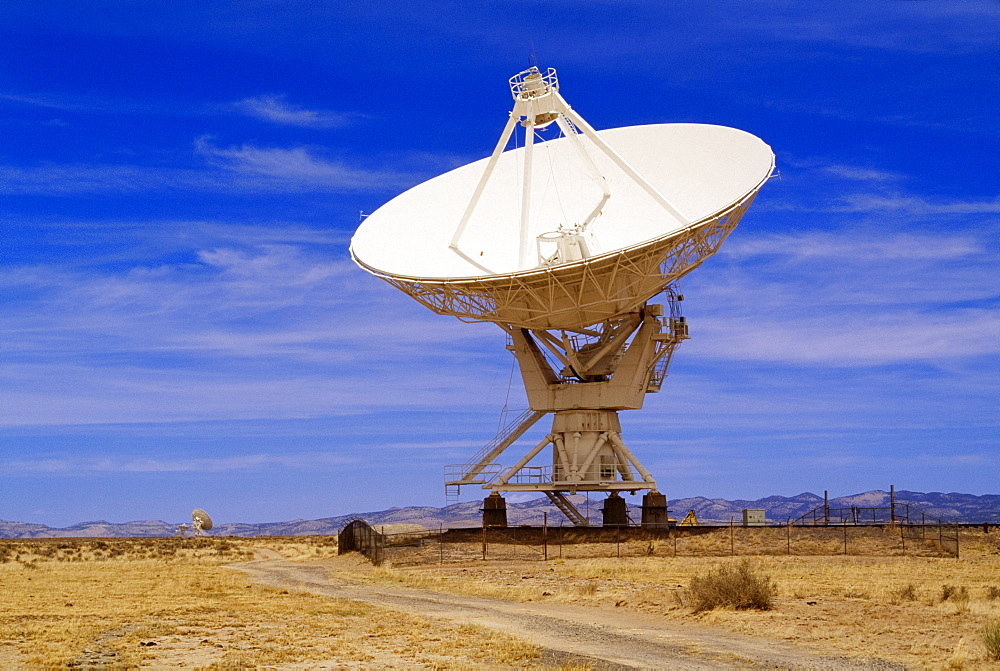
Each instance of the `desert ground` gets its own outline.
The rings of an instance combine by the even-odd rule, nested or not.
[[[336,556],[336,538],[160,538],[0,540],[0,668],[326,668],[341,669],[622,668],[983,669],[1000,667],[989,655],[982,632],[1000,621],[1000,532],[963,531],[961,558],[931,553],[903,555],[889,549],[857,543],[854,554],[751,554],[751,546],[735,557],[725,533],[690,542],[683,555],[666,543],[625,544],[610,557],[607,546],[551,548],[544,562],[536,547],[492,545],[485,561],[476,542],[447,561],[434,545],[376,567],[356,553]],[[770,610],[718,608],[696,612],[692,600],[692,579],[738,562],[771,579],[776,590]]]

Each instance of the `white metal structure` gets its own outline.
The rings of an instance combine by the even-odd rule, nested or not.
[[[190,525],[186,524],[179,525],[173,536],[186,536],[190,533],[195,536],[199,536],[206,535],[205,532],[212,529],[213,525],[212,519],[204,510],[196,508],[192,511],[191,516],[192,523]]]
[[[617,410],[641,408],[645,393],[659,391],[673,348],[688,335],[673,283],[716,252],[774,170],[774,154],[755,136],[732,128],[695,124],[661,124],[596,131],[561,97],[556,71],[531,68],[510,79],[514,107],[491,156],[424,182],[391,200],[365,219],[352,239],[351,254],[358,264],[435,311],[468,321],[493,321],[509,334],[509,348],[517,358],[531,409],[467,464],[450,467],[445,483],[453,487],[477,484],[494,491],[535,490],[549,493],[656,489],[655,481],[622,441]],[[555,413],[551,432],[512,466],[502,469],[493,462],[543,415]],[[524,145],[505,151],[519,124],[524,128]],[[546,466],[529,465],[547,447],[553,456]],[[665,291],[666,308],[648,301]],[[610,100],[625,100],[624,92],[611,90]]]
[[[194,536],[200,536],[205,535],[205,532],[212,529],[213,525],[212,519],[204,510],[195,508],[191,513],[192,523],[190,528]],[[189,525],[181,525],[175,535],[185,535]]]

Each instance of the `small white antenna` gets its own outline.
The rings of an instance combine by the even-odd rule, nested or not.
[[[191,516],[192,521],[191,525],[185,524],[180,524],[173,536],[183,536],[185,537],[189,535],[200,536],[206,535],[205,532],[213,528],[213,522],[208,513],[201,509],[196,508],[192,511]]]

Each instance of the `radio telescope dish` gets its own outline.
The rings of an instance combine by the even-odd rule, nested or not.
[[[666,524],[666,503],[653,478],[623,443],[617,411],[642,408],[645,394],[660,391],[675,347],[689,335],[675,282],[715,253],[774,171],[775,155],[763,141],[744,131],[720,126],[688,123],[644,125],[596,131],[563,99],[555,69],[530,68],[509,79],[514,106],[491,156],[426,181],[397,196],[364,219],[350,243],[354,262],[437,312],[468,321],[493,321],[508,334],[508,349],[517,357],[530,407],[467,463],[446,467],[446,492],[456,494],[462,485],[479,485],[494,492],[484,503],[484,525],[507,519],[499,491],[542,491],[576,524],[588,524],[564,494],[602,490],[611,495],[604,509],[605,523],[618,524],[628,516],[619,491],[651,490],[643,504],[643,524]],[[494,463],[530,426],[547,413],[554,413],[552,431],[510,468]],[[533,465],[533,460],[551,446],[551,465]],[[519,125],[524,128],[522,144],[506,150]],[[614,88],[608,98],[619,104],[627,93]],[[665,305],[648,302],[662,292]]]
[[[685,123],[636,126],[595,132],[560,96],[554,69],[545,74],[529,70],[510,80],[516,107],[492,156],[445,173],[398,195],[364,220],[352,240],[350,253],[358,264],[438,312],[470,321],[489,321],[527,328],[580,328],[632,311],[715,253],[774,169],[774,154],[766,144],[749,133],[721,126]],[[561,137],[542,142],[535,139],[540,124],[533,124],[522,148],[503,151],[520,116],[561,130]],[[537,93],[527,97],[528,81],[534,81]]]
[[[203,509],[194,509],[191,514],[192,522],[192,527],[197,535],[201,535],[205,531],[211,530],[213,526],[212,518]]]

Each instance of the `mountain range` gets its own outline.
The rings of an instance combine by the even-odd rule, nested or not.
[[[349,520],[362,519],[373,525],[414,524],[431,529],[481,526],[481,501],[476,500],[442,507],[415,506],[317,519],[265,523],[217,522],[210,533],[214,536],[295,536],[336,534]],[[823,504],[823,497],[807,492],[791,497],[771,496],[755,500],[731,500],[696,497],[669,501],[672,516],[680,519],[689,510],[694,510],[700,522],[710,524],[727,524],[732,520],[742,522],[742,509],[764,509],[768,523],[783,523],[808,514]],[[1000,524],[1000,495],[976,495],[953,493],[897,491],[895,495],[898,516],[908,505],[911,519],[923,514],[927,519],[942,519],[952,522]],[[64,528],[55,528],[40,524],[0,520],[0,538],[119,537],[173,536],[179,525],[158,520],[117,523],[102,521],[83,522]],[[570,525],[568,521],[545,497],[532,500],[508,503],[508,522],[512,525],[541,525],[546,517],[550,526]],[[889,507],[889,492],[875,490],[854,495],[829,499],[830,509]],[[578,495],[569,498],[595,524],[601,524],[601,498]],[[641,513],[637,506],[630,506],[631,519],[639,521]]]

